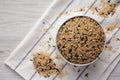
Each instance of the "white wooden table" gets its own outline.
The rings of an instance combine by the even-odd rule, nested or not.
[[[39,18],[40,18],[43,13],[48,7],[53,0],[0,0],[0,80],[24,80],[20,76],[13,71],[11,69],[4,65],[4,61],[10,54],[20,42],[31,29]],[[120,80],[120,62],[110,76],[108,80]]]

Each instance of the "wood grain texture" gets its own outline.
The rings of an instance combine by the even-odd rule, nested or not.
[[[25,36],[31,29],[39,18],[41,17],[45,10],[46,10],[53,0],[0,0],[0,80],[24,80],[20,76],[13,71],[11,69],[4,65],[4,61],[10,54],[21,41]],[[120,80],[120,62],[112,73],[109,78],[109,80]]]

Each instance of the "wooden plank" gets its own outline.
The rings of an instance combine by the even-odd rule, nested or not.
[[[39,18],[40,18],[43,13],[48,7],[53,0],[0,0],[0,80],[24,80],[21,77],[12,70],[3,64],[4,61],[10,54],[20,42],[30,30],[34,25]],[[120,80],[120,62],[110,76],[111,77],[107,80]]]

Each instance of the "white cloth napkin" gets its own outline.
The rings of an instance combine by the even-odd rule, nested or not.
[[[102,26],[104,30],[107,25],[116,24],[117,22],[115,18],[117,17],[120,18],[119,12],[120,14],[120,8],[117,8],[116,12],[112,17],[104,18],[98,17],[96,13],[94,14],[92,14],[91,10],[89,10],[91,6],[95,6],[99,5],[99,0],[75,0],[55,0],[51,5],[49,8],[42,17],[36,24],[33,28],[28,34],[25,38],[11,54],[5,62],[5,64],[9,66],[11,68],[26,80],[70,80],[106,80],[109,76],[112,71],[119,61],[120,59],[119,53],[120,51],[120,41],[113,40],[110,38],[114,35],[115,35],[120,38],[120,33],[119,29],[116,29],[110,32],[111,33],[106,33],[106,42],[110,42],[110,43],[113,47],[112,51],[104,50],[99,60],[92,64],[88,66],[82,67],[78,67],[67,64],[64,60],[60,59],[58,60],[56,59],[54,60],[57,65],[58,66],[63,65],[62,67],[62,71],[64,74],[64,76],[62,77],[58,77],[60,76],[56,74],[46,78],[38,74],[34,69],[32,61],[29,60],[33,58],[33,54],[40,51],[45,51],[49,52],[52,58],[56,58],[54,57],[58,55],[58,53],[55,47],[55,40],[57,31],[62,23],[67,19],[73,16],[78,15],[83,15],[91,17],[99,22]],[[85,7],[86,5],[85,11],[75,11],[81,7]],[[62,15],[61,14],[60,16],[61,12],[70,12],[70,13]]]

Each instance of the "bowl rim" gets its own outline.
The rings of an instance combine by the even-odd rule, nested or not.
[[[104,51],[106,44],[106,37],[105,32],[103,28],[99,22],[92,18],[88,16],[80,15],[74,15],[76,16],[71,16],[61,23],[57,32],[56,36],[55,45],[56,45],[56,49],[57,49],[59,54],[65,62],[66,62],[72,65],[79,66],[86,66],[92,64],[98,60],[104,52]],[[75,18],[76,17],[84,17],[89,18],[95,21],[95,23],[96,21],[98,25],[99,24],[104,34],[104,38],[105,36],[104,40],[105,40],[103,48],[101,52],[98,57],[95,57],[97,58],[92,61],[88,63],[83,64],[79,64],[73,63],[69,61],[65,58],[63,56],[58,48],[57,43],[57,36],[60,29],[64,23],[73,18]]]

